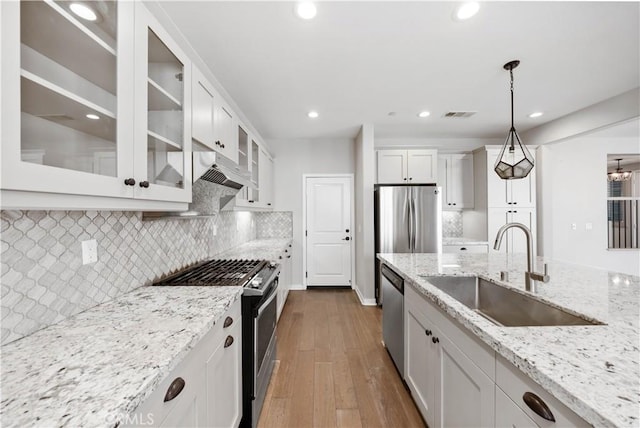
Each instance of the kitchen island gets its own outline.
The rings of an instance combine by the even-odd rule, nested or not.
[[[636,427],[640,422],[640,360],[639,356],[640,277],[632,276],[561,263],[541,258],[537,259],[539,267],[544,262],[548,263],[551,280],[547,283],[539,283],[536,298],[552,305],[600,322],[605,325],[534,327],[505,327],[494,324],[428,282],[429,276],[479,276],[524,293],[525,255],[481,254],[379,254],[378,258],[402,276],[407,284],[417,291],[489,347],[512,364],[583,419],[594,426]],[[510,281],[500,282],[500,271],[508,272]]]

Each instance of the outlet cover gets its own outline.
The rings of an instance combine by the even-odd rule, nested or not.
[[[84,265],[97,262],[98,258],[97,251],[97,241],[94,239],[90,240],[82,241],[82,260]]]
[[[577,224],[576,223],[572,223],[571,225],[571,229],[574,230],[578,229],[577,228]]]
[[[593,228],[593,224],[591,222],[587,222],[585,225],[585,229],[588,230],[592,230]]]

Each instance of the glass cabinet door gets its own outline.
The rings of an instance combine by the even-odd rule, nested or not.
[[[191,87],[191,68],[187,58],[156,21],[141,4],[136,11],[136,21],[145,24],[136,28],[139,38],[136,53],[136,71],[138,78],[136,93],[137,110],[145,113],[147,118],[136,123],[136,141],[146,141],[145,148],[136,148],[136,157],[135,172],[140,180],[140,187],[136,186],[136,196],[145,199],[191,201],[191,135],[190,118],[191,90],[184,90]]]
[[[132,187],[125,184],[133,169],[131,142],[133,135],[133,82],[121,76],[133,74],[131,41],[125,39],[133,34],[133,5],[107,0],[82,2],[41,0],[35,1],[5,2],[2,7],[3,68],[2,103],[3,141],[3,189],[116,196],[133,196]]]

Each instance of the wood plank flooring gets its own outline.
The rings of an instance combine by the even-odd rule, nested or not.
[[[381,322],[381,310],[376,307],[366,307],[361,305],[354,291],[346,289],[316,289],[304,291],[291,291],[277,327],[278,341],[278,360],[269,387],[258,425],[259,428],[302,427],[342,427],[346,428],[367,427],[426,427],[421,417],[382,343]]]

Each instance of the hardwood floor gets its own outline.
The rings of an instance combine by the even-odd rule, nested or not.
[[[382,343],[381,322],[381,310],[376,307],[365,307],[360,304],[354,291],[346,289],[320,289],[322,290],[291,291],[277,327],[278,341],[278,361],[272,377],[257,427],[425,427],[421,417]]]

